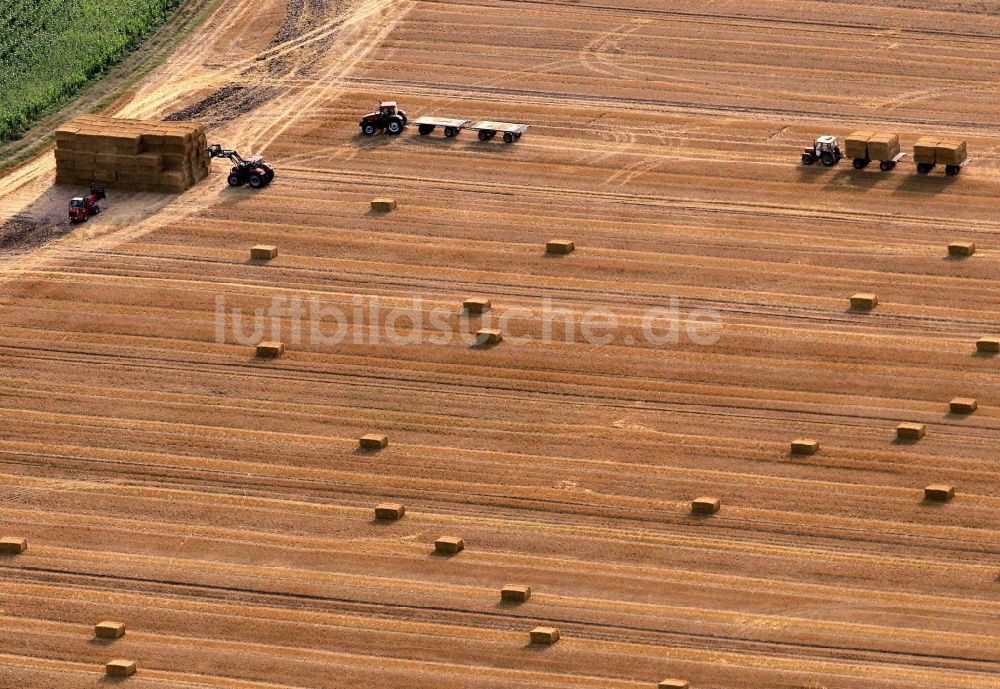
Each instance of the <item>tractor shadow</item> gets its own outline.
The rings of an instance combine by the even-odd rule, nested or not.
[[[401,139],[405,136],[405,132],[399,135],[392,135],[385,132],[378,132],[372,136],[368,136],[358,132],[349,140],[362,150],[374,150],[393,145],[398,145]]]
[[[846,169],[842,167],[833,172],[831,178],[825,182],[828,187],[846,188],[857,191],[869,191],[887,180],[891,172],[883,172],[875,165],[874,170],[868,169],[856,170],[849,163]]]

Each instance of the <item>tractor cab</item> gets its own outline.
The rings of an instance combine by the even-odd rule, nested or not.
[[[817,138],[814,146],[815,150],[821,152],[828,151],[832,152],[836,149],[839,149],[839,145],[837,137],[828,135],[824,135]]]
[[[395,116],[397,113],[397,101],[385,101],[380,103],[379,108],[379,113],[381,117],[386,118]]]
[[[84,199],[81,197],[75,197],[70,200],[69,204],[69,208],[84,208],[85,206]]]

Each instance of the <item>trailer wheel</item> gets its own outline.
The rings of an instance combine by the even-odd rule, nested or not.
[[[228,175],[228,184],[233,187],[238,187],[242,185],[242,181],[239,175],[235,173]]]
[[[810,166],[814,164],[815,160],[813,156],[804,153],[801,157],[802,165]]]
[[[456,136],[458,133],[458,129],[454,127],[446,127],[444,130],[445,137],[450,138]]]
[[[490,137],[491,132],[487,130],[480,130],[478,134],[479,140],[484,142],[490,140],[491,136]]]
[[[520,139],[522,134],[521,132],[517,132],[516,134],[515,132],[515,139],[519,140]]]
[[[928,174],[933,168],[935,164],[925,163],[918,163],[917,166],[917,172],[920,174]]]
[[[896,162],[890,160],[880,161],[880,170],[885,171],[883,172],[892,170],[896,166]]]
[[[956,165],[948,165],[945,171],[947,176],[956,176],[961,172],[961,167]]]
[[[514,136],[512,132],[506,132],[503,134],[503,138],[504,142],[509,144],[513,142],[514,140]]]
[[[435,129],[435,125],[425,124],[420,124],[418,127],[418,133],[423,136],[430,134]]]
[[[861,158],[853,158],[853,165],[854,169],[859,170],[863,169],[867,167],[871,161],[869,159]]]

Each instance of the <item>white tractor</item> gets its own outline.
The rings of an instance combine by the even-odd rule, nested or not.
[[[813,165],[818,162],[822,162],[823,166],[830,167],[836,165],[844,157],[841,151],[837,137],[833,136],[825,135],[817,138],[813,147],[804,149],[801,157],[803,165]]]

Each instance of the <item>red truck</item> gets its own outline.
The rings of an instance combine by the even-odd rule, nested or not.
[[[71,222],[85,222],[90,216],[98,214],[100,211],[99,201],[106,198],[106,194],[103,187],[92,183],[90,190],[90,194],[85,197],[76,197],[70,200],[68,210],[68,217]]]

